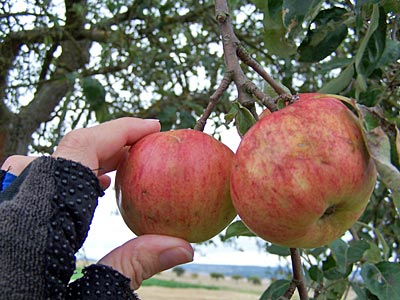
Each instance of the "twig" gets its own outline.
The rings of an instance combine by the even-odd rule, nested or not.
[[[287,91],[269,75],[257,61],[251,57],[251,56],[248,52],[241,43],[238,47],[237,52],[238,56],[243,62],[249,66],[263,78],[274,90],[278,95],[282,95],[287,94]]]
[[[230,72],[226,72],[220,84],[215,92],[210,96],[208,105],[207,106],[202,115],[195,125],[194,129],[200,131],[204,131],[204,130],[207,120],[210,116],[214,108],[218,102],[223,93],[226,91],[232,81],[232,73]]]
[[[293,276],[293,281],[296,285],[299,293],[300,299],[301,300],[308,300],[308,292],[306,288],[306,287],[302,270],[302,267],[300,253],[298,248],[290,248],[291,258],[292,262]]]
[[[246,87],[249,80],[245,75],[241,68],[237,54],[237,49],[240,42],[234,32],[226,0],[216,0],[215,5],[216,13],[216,17],[220,30],[222,38],[225,63],[228,71],[233,73],[233,80],[236,86],[238,93],[238,100],[240,103],[251,111],[256,111],[253,109],[254,105],[254,100],[252,95]]]
[[[292,280],[289,286],[289,288],[288,288],[283,296],[283,299],[291,299],[297,287],[296,281]]]

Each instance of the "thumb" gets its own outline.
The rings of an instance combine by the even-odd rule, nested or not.
[[[112,251],[97,263],[109,266],[118,271],[125,276],[131,279],[131,288],[136,289],[141,285],[142,281],[162,271],[173,267],[177,265],[189,262],[193,260],[194,251],[189,243],[181,239],[173,237],[157,235],[143,235],[129,241]]]

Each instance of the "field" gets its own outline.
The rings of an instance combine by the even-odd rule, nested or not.
[[[171,271],[167,271],[159,274],[148,280],[137,290],[139,297],[144,300],[168,299],[181,300],[258,300],[268,284],[268,280],[263,280],[260,285],[256,285],[247,281],[246,279],[235,280],[229,277],[218,279],[212,278],[207,274],[194,275],[186,273],[179,277]]]

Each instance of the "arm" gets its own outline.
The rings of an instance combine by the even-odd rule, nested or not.
[[[97,205],[97,198],[103,194],[96,177],[89,169],[75,162],[47,157],[35,159],[5,193],[0,194],[3,201],[0,207],[0,247],[1,251],[0,276],[0,288],[3,295],[8,295],[8,299],[19,299],[23,294],[25,298],[36,299],[77,299],[82,289],[77,282],[67,287],[70,278],[75,268],[75,254],[83,244],[95,209]],[[95,291],[114,295],[121,293],[125,295],[122,299],[137,299],[129,286],[129,279],[110,268],[98,265],[87,270],[87,275],[79,281],[81,285],[86,287],[86,292],[93,290],[93,298],[86,295],[86,299],[96,299]],[[114,285],[103,285],[96,287],[96,282],[105,282],[113,279]],[[90,276],[92,272],[96,272],[96,281]],[[30,259],[22,259],[23,255]]]
[[[116,168],[120,157],[124,154],[127,147],[144,135],[159,130],[159,123],[131,118],[124,118],[90,128],[71,132],[60,144],[53,156],[36,159],[23,172],[0,196],[0,293],[9,295],[8,299],[98,299],[97,293],[101,293],[103,299],[137,299],[130,288],[136,289],[143,280],[163,270],[192,260],[194,250],[185,241],[175,238],[159,236],[145,236],[134,239],[119,247],[107,255],[96,264],[86,269],[84,277],[67,286],[75,265],[74,253],[80,248],[86,236],[97,203],[97,199],[102,193],[99,182],[104,189],[109,185],[109,181],[104,174]],[[24,168],[33,158],[24,157],[11,164],[5,163],[2,168],[8,170],[22,162]]]

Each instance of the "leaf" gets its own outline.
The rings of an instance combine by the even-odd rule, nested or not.
[[[290,249],[286,247],[283,247],[278,245],[272,244],[268,244],[266,247],[267,252],[271,253],[269,254],[274,254],[280,256],[289,256],[290,254]]]
[[[350,283],[351,287],[356,294],[357,296],[356,300],[368,300],[365,287],[361,284],[359,282],[353,281],[351,282]]]
[[[379,300],[387,300],[400,299],[400,264],[385,261],[374,265],[370,263],[365,263],[362,267],[361,275],[363,279],[368,290],[379,298]]]
[[[287,39],[287,30],[283,24],[282,7],[282,1],[272,1],[265,0],[261,1],[256,1],[257,7],[263,12],[264,16],[263,22],[264,24],[264,42],[265,46],[271,54],[277,55],[283,58],[288,58],[296,53],[296,46],[293,40]]]
[[[343,269],[343,266],[338,265],[333,255],[329,255],[323,262],[322,269],[325,278],[326,278],[330,280],[338,280],[344,278],[345,278],[350,274],[352,269],[352,265],[347,265],[347,267]]]
[[[291,282],[291,281],[285,279],[281,279],[273,282],[262,295],[260,299],[261,300],[277,300],[283,296],[289,287]]]
[[[196,124],[196,120],[193,115],[189,112],[185,110],[183,110],[179,112],[179,118],[180,124],[179,122],[178,128],[194,128],[194,127]]]
[[[372,19],[370,24],[371,28],[371,34],[367,31],[366,37],[368,40],[361,59],[358,63],[357,68],[357,72],[361,74],[366,77],[369,77],[378,66],[385,49],[386,39],[386,14],[383,8],[378,8],[378,6],[374,5],[372,16]],[[357,62],[357,55],[356,60]]]
[[[283,12],[283,23],[288,32],[294,31],[293,30],[298,27],[300,28],[303,21],[307,16],[315,7],[319,7],[323,1],[321,0],[312,1],[308,0],[299,0],[295,1],[291,0],[283,0],[282,10]]]
[[[385,45],[385,49],[381,56],[381,57],[378,63],[377,62],[377,67],[380,67],[385,66],[391,63],[395,62],[400,59],[400,41],[397,40],[387,39]]]
[[[224,241],[232,237],[245,236],[257,236],[252,232],[251,232],[243,222],[239,220],[234,222],[229,225],[223,238],[221,239]]]
[[[306,62],[317,62],[325,58],[337,49],[347,35],[347,26],[343,23],[347,16],[347,12],[344,8],[336,7],[320,11],[308,28],[307,35],[301,44],[298,49],[299,55],[300,53],[299,61]]]
[[[348,257],[349,262],[354,263],[363,259],[365,251],[366,252],[369,248],[370,250],[370,245],[367,241],[363,240],[353,240],[349,242]]]
[[[108,121],[110,117],[108,109],[108,105],[106,101],[106,92],[103,85],[96,78],[90,77],[86,77],[80,80],[83,93],[89,106],[91,111],[95,112],[96,119],[100,122]]]
[[[338,57],[333,57],[333,58],[326,62],[319,64],[318,66],[321,73],[325,73],[330,71],[334,69],[340,68],[341,69],[346,68],[346,66],[349,66],[352,62],[353,61],[352,58]]]
[[[98,107],[103,105],[105,101],[106,92],[102,84],[95,78],[90,77],[86,77],[82,79],[81,80],[81,86],[85,97],[90,106],[94,110]]]
[[[370,39],[378,27],[379,23],[379,7],[376,3],[373,6],[373,11],[371,16],[371,20],[368,27],[367,31],[364,37],[361,42],[357,52],[356,51],[355,62],[356,70],[358,74],[364,74],[363,72],[362,61],[368,45]]]
[[[335,94],[339,93],[345,89],[350,83],[353,78],[354,74],[354,65],[355,64],[351,63],[341,72],[339,76],[333,79],[323,86],[318,92],[321,93],[330,93]]]
[[[342,297],[346,290],[347,286],[348,285],[347,280],[341,280],[335,281],[337,280],[333,281],[327,281],[326,283],[327,287],[325,299],[342,299]]]
[[[349,265],[351,264],[348,259],[348,251],[349,247],[348,244],[341,239],[338,239],[333,242],[329,244],[329,248],[332,250],[332,254],[335,258],[337,267],[337,269],[340,273],[344,274],[348,268]]]
[[[243,136],[256,122],[256,120],[249,110],[242,105],[237,101],[233,101],[235,102],[232,102],[232,106],[236,109],[236,127],[238,132],[240,136]]]
[[[364,252],[363,258],[369,262],[374,263],[378,263],[382,261],[382,256],[381,251],[378,246],[374,243],[369,241],[368,243],[370,247],[369,248],[369,249]]]
[[[319,266],[314,265],[310,267],[308,271],[309,275],[309,276],[313,281],[318,282],[322,282],[323,280],[323,272],[317,267]]]
[[[378,171],[383,182],[392,192],[393,200],[398,211],[400,211],[400,171],[392,164],[391,159],[391,146],[389,138],[385,133],[381,127],[377,127],[372,130],[365,133],[366,140],[369,152],[371,156],[374,160]],[[396,141],[397,152],[400,148]],[[398,140],[398,137],[395,139]]]

